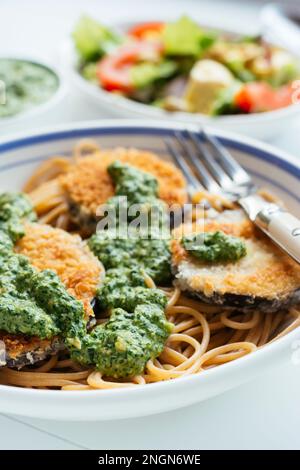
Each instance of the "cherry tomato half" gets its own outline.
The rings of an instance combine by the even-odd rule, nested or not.
[[[160,56],[161,52],[161,44],[157,42],[139,41],[126,44],[117,49],[114,53],[105,57],[98,63],[97,74],[99,80],[102,87],[109,91],[121,91],[127,93],[133,90],[134,86],[131,81],[130,68],[140,60],[154,59]]]
[[[290,85],[283,86],[278,89],[274,89],[268,83],[254,82],[244,85],[235,96],[234,102],[241,110],[247,113],[255,112],[270,111],[282,108],[292,104],[292,89]]]
[[[136,25],[129,29],[127,33],[128,35],[139,39],[143,39],[146,37],[151,37],[152,33],[155,35],[155,33],[161,33],[161,32],[165,26],[165,22],[146,22],[148,23],[144,23]]]

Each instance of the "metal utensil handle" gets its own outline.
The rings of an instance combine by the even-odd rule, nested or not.
[[[264,34],[266,34],[268,40],[280,45],[293,53],[296,57],[300,57],[300,28],[285,15],[285,11],[289,8],[282,8],[275,4],[269,4],[262,9],[260,16],[260,20],[262,24],[262,30]]]
[[[256,225],[262,229],[265,233],[291,256],[295,260],[300,264],[300,220],[296,217],[275,204],[270,204],[260,211],[257,215],[254,221]]]

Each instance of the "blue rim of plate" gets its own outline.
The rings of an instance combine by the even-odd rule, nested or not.
[[[24,147],[60,140],[101,136],[118,134],[131,135],[173,136],[175,130],[171,128],[146,127],[124,126],[108,127],[110,126],[100,126],[98,127],[87,127],[64,130],[51,131],[2,143],[0,143],[0,161],[1,159],[1,153],[18,149]],[[270,163],[296,178],[300,180],[300,167],[275,155],[269,151],[258,148],[245,142],[239,142],[228,137],[218,136],[220,140],[226,147],[247,153],[252,158],[256,158]],[[300,197],[276,181],[269,177],[258,172],[251,170],[252,174],[262,178],[288,194],[297,201],[300,202]],[[37,157],[9,164],[0,165],[0,172],[26,164],[37,160]]]

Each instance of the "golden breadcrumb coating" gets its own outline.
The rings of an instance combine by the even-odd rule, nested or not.
[[[101,264],[78,235],[73,235],[68,233],[63,230],[46,225],[40,224],[25,224],[25,236],[16,244],[15,251],[28,257],[32,265],[41,270],[49,269],[55,271],[66,287],[69,293],[73,295],[79,300],[83,302],[86,314],[89,316],[93,315],[93,310],[91,306],[91,302],[95,295],[103,270]]]
[[[20,360],[21,355],[28,360],[25,362],[29,362],[35,363],[33,355],[42,359],[46,358],[48,354],[54,353],[61,348],[59,341],[56,337],[51,339],[46,339],[42,340],[37,337],[27,337],[23,335],[12,335],[5,332],[0,332],[0,338],[5,344],[5,348],[10,360]]]
[[[65,174],[60,176],[60,182],[71,200],[85,208],[87,212],[95,214],[97,207],[105,202],[114,195],[114,186],[111,178],[106,170],[111,163],[117,160],[126,163],[146,172],[150,173],[157,178],[159,185],[159,197],[170,205],[176,203],[182,205],[187,201],[186,183],[180,171],[172,164],[164,161],[151,152],[134,149],[117,148],[117,149],[102,150],[91,155],[78,158],[76,164]]]
[[[178,227],[173,234],[174,238],[171,244],[172,258],[173,265],[177,271],[177,279],[180,286],[183,282],[191,290],[202,292],[208,297],[216,293],[223,295],[227,293],[264,298],[268,299],[283,298],[300,288],[300,265],[278,248],[248,220],[233,223],[215,220],[211,220],[199,225],[194,224]],[[184,229],[184,234],[192,233],[222,231],[226,234],[241,237],[245,242],[247,249],[247,255],[235,263],[204,263],[189,254],[180,243],[180,237]]]

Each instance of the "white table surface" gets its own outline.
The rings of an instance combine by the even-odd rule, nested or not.
[[[300,419],[300,368],[291,361],[284,366],[232,391],[197,405],[174,412],[138,419],[100,423],[71,423],[29,419],[15,416],[0,415],[0,449],[197,449],[300,449],[299,431]],[[233,28],[246,32],[256,32],[258,27],[257,17],[260,5],[255,2],[184,0],[93,0],[52,0],[42,2],[37,0],[0,0],[0,53],[19,52],[58,62],[60,44],[70,32],[74,23],[81,12],[89,13],[105,21],[128,20],[132,15],[137,18],[153,18],[170,14],[175,17],[184,12],[192,14],[204,23]],[[69,94],[58,108],[43,119],[0,129],[0,135],[4,136],[32,128],[37,129],[40,125],[106,117],[88,104],[70,87]],[[295,122],[285,135],[279,136],[272,143],[298,155],[300,122]]]

